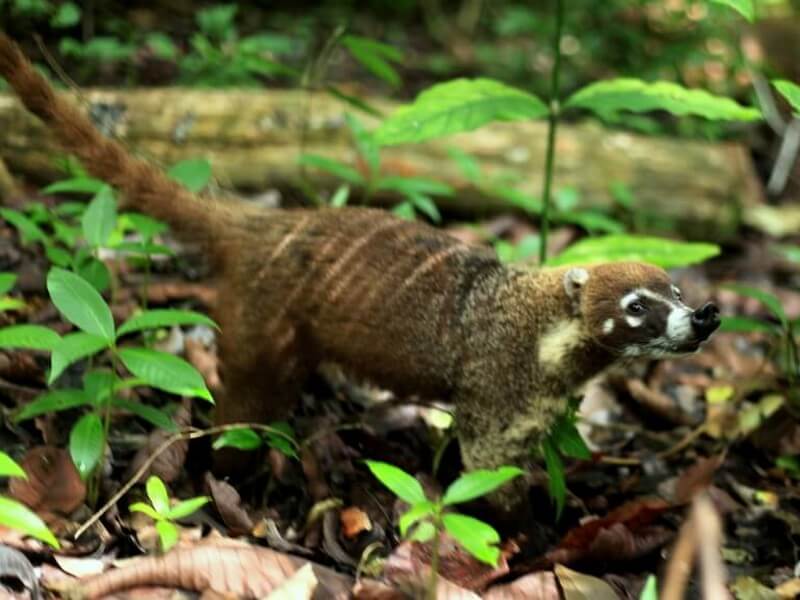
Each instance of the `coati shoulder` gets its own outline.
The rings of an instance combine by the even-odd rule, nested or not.
[[[720,323],[715,306],[708,304],[696,311],[687,307],[663,270],[640,263],[617,263],[575,268],[528,270],[502,265],[490,250],[469,246],[430,226],[397,218],[382,211],[362,208],[303,210],[257,210],[246,204],[197,198],[149,164],[131,156],[120,144],[101,135],[84,115],[54,92],[8,37],[0,33],[0,72],[27,107],[47,124],[66,150],[76,155],[92,175],[118,187],[131,207],[168,222],[177,234],[204,244],[215,268],[219,302],[214,315],[221,327],[220,352],[225,392],[218,400],[218,423],[275,419],[290,410],[307,376],[324,360],[332,360],[385,387],[451,400],[456,405],[458,433],[465,465],[471,469],[521,461],[564,409],[569,391],[616,361],[635,356],[657,357],[694,352]]]

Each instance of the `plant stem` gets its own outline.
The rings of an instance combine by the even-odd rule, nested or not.
[[[559,93],[559,83],[561,63],[561,43],[564,15],[564,7],[563,0],[555,0],[556,14],[555,30],[553,40],[553,47],[554,61],[551,73],[551,80],[549,100],[548,127],[545,168],[543,185],[539,258],[540,265],[545,263],[547,256],[547,247],[549,228],[549,212],[551,200],[551,190],[554,167],[556,132],[560,114]]]
[[[435,530],[431,548],[431,570],[429,583],[427,592],[427,600],[436,600],[437,596],[439,557],[439,551],[441,532],[443,525],[438,512],[433,522]]]

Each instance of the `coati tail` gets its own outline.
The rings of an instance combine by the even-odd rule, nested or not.
[[[123,193],[129,205],[142,212],[167,222],[176,232],[208,238],[214,236],[214,203],[197,198],[179,184],[166,177],[159,169],[144,161],[133,157],[121,144],[102,135],[86,116],[62,97],[56,94],[47,80],[35,70],[15,42],[0,31],[0,74],[14,90],[28,110],[37,116],[51,129],[64,149],[77,157],[91,175],[112,185]]]

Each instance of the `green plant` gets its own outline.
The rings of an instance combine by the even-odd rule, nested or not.
[[[652,575],[648,575],[647,579],[638,599],[640,600],[658,600],[658,596],[657,581],[655,576],[651,574]]]
[[[45,542],[56,549],[60,549],[60,544],[53,534],[41,519],[33,512],[21,503],[0,495],[0,525],[8,527]],[[5,453],[0,450],[0,477],[15,477],[27,479],[27,474],[14,460]]]
[[[519,468],[506,466],[493,470],[478,470],[466,473],[450,484],[441,498],[431,499],[426,496],[419,482],[412,476],[396,466],[381,461],[366,461],[367,466],[376,478],[402,500],[410,505],[408,509],[399,519],[400,535],[422,542],[432,541],[431,581],[429,588],[429,597],[435,598],[436,580],[437,576],[439,539],[442,531],[446,531],[477,559],[493,566],[497,564],[501,552],[496,545],[500,540],[499,534],[489,524],[468,516],[451,511],[451,507],[486,495],[523,473]]]
[[[222,433],[213,443],[214,450],[229,447],[247,451],[255,450],[266,444],[270,447],[278,450],[289,457],[298,458],[297,449],[298,445],[295,439],[294,431],[288,422],[274,422],[258,431],[248,427],[242,427],[231,429]]]
[[[129,511],[143,513],[155,521],[155,526],[158,533],[163,552],[166,552],[176,544],[179,538],[179,528],[174,522],[192,514],[210,501],[210,497],[204,496],[196,497],[171,505],[168,491],[161,479],[156,476],[150,476],[146,483],[146,491],[150,504],[139,502],[134,503],[129,506]]]

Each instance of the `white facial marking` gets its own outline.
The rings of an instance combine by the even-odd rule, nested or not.
[[[632,328],[636,328],[642,325],[644,321],[644,317],[626,316],[626,321],[628,325]]]
[[[625,295],[620,301],[620,306],[623,310],[627,309],[628,305],[635,301],[639,300],[639,291],[634,291]]]
[[[555,369],[561,367],[565,358],[570,351],[584,341],[584,335],[581,321],[577,319],[559,321],[552,326],[544,333],[539,341],[538,358],[539,364],[547,368]]]
[[[604,321],[602,329],[604,334],[608,335],[608,334],[612,333],[615,324],[613,318],[610,318]]]
[[[692,312],[690,309],[679,307],[673,307],[668,316],[666,330],[666,337],[671,340],[676,341],[681,340],[685,340],[691,337],[692,332],[691,325],[691,316]]]

